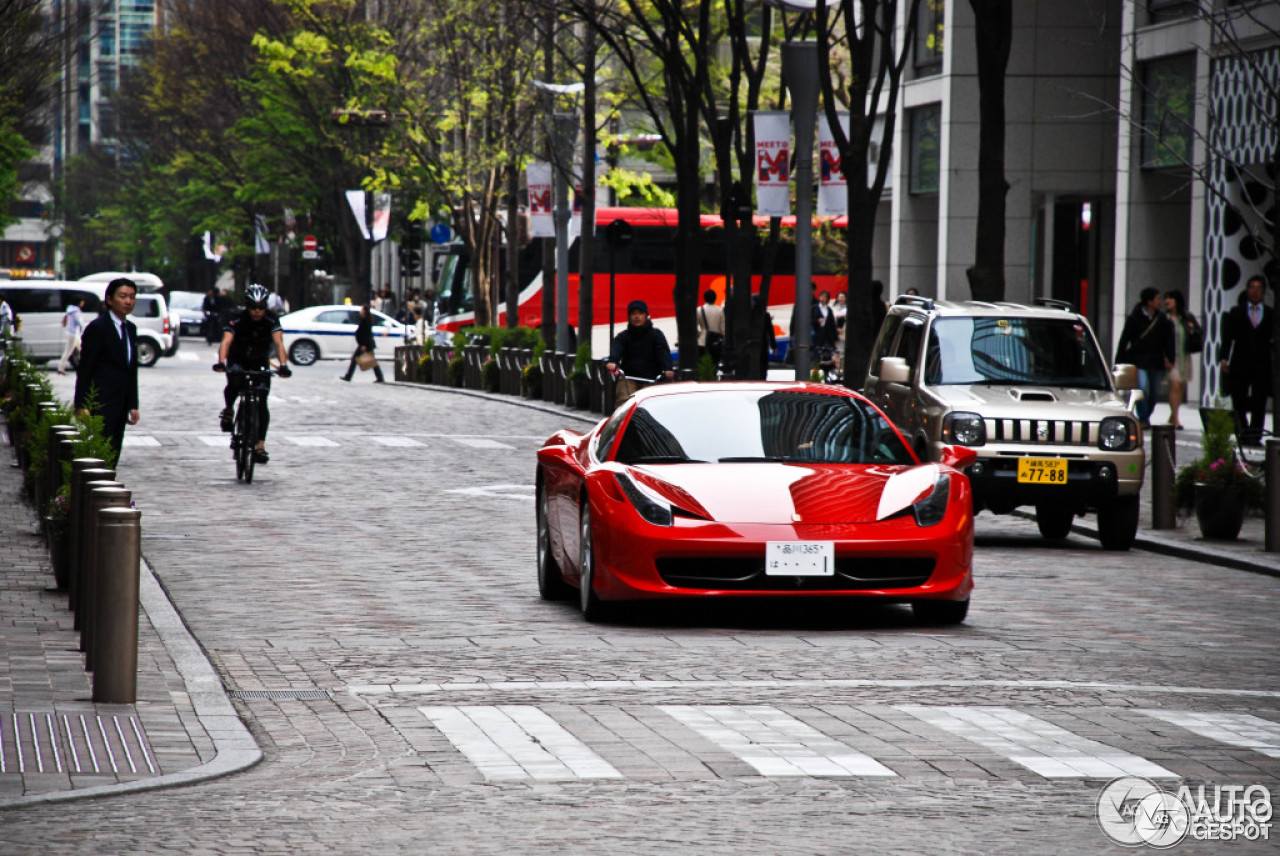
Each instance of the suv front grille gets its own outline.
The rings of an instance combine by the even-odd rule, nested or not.
[[[677,557],[656,559],[656,568],[664,582],[673,587],[741,591],[857,591],[912,587],[924,584],[932,574],[936,563],[932,557],[884,557],[837,556],[833,577],[766,576],[763,557]]]
[[[988,441],[1010,444],[1072,446],[1097,446],[1098,422],[1078,421],[985,418]]]

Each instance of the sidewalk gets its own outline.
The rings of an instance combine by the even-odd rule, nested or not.
[[[34,512],[22,494],[22,478],[6,445],[0,456],[0,543],[4,546],[0,568],[0,810],[15,805],[91,797],[184,784],[223,775],[255,764],[262,755],[235,711],[220,680],[145,563],[141,567],[137,702],[129,705],[93,703],[92,676],[86,673],[65,591],[56,590],[45,544]]]
[[[7,450],[0,454],[0,538],[4,558],[0,565],[0,810],[14,805],[98,796],[191,783],[245,769],[261,760],[262,754],[236,712],[220,680],[144,560],[141,570],[138,701],[130,706],[93,704],[91,677],[85,673],[66,593],[55,589],[46,549],[34,513],[21,495],[21,477]],[[1152,530],[1149,472],[1136,549],[1280,577],[1280,554],[1263,553],[1263,518],[1249,517],[1238,540],[1229,542],[1201,540],[1194,520],[1181,520],[1177,529]],[[501,396],[501,402],[563,415],[566,424],[581,428],[597,421],[600,416],[540,402]],[[1177,458],[1184,463],[1197,455],[1200,428],[1194,412],[1183,413],[1186,430],[1176,433]],[[449,394],[494,397],[486,393],[403,384],[433,395]],[[1083,518],[1073,528],[1078,535],[1097,537],[1093,517]],[[1167,420],[1167,410],[1156,409],[1155,422]],[[148,509],[142,507],[144,533]],[[1140,551],[1133,561],[1145,561]]]

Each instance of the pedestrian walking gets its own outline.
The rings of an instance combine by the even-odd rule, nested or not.
[[[1187,310],[1185,297],[1180,290],[1172,290],[1165,294],[1165,312],[1172,325],[1174,336],[1174,365],[1168,372],[1169,390],[1168,397],[1171,413],[1168,423],[1178,430],[1183,429],[1179,417],[1179,409],[1184,400],[1187,388],[1192,380],[1192,356],[1203,349],[1203,332],[1194,316]]]
[[[716,304],[716,294],[714,290],[708,289],[703,293],[704,303],[697,316],[699,354],[709,354],[716,363],[720,362],[723,349],[725,326],[724,310]]]
[[[136,326],[127,318],[135,306],[137,289],[133,281],[126,278],[111,280],[106,289],[106,310],[86,326],[82,337],[81,352],[73,401],[78,413],[85,414],[93,403],[93,414],[102,418],[104,435],[114,452],[110,465],[114,467],[119,457],[126,425],[136,425],[140,418],[137,377],[138,355]]]
[[[371,368],[375,375],[375,383],[385,383],[381,369],[374,355],[376,344],[372,331],[372,319],[370,306],[366,304],[361,306],[360,313],[360,318],[355,335],[357,345],[345,374],[341,376],[342,380],[350,382],[358,364],[362,370]]]
[[[1145,394],[1135,407],[1135,414],[1143,428],[1149,427],[1150,416],[1155,404],[1155,394],[1158,387],[1161,373],[1173,367],[1174,349],[1172,326],[1166,317],[1159,311],[1160,291],[1149,286],[1141,291],[1139,300],[1127,318],[1117,347],[1115,362],[1132,364],[1138,368],[1139,387]]]
[[[83,309],[86,301],[82,298],[78,301],[67,306],[61,323],[63,328],[64,344],[64,350],[59,362],[57,373],[65,376],[68,363],[80,349],[84,324]]]
[[[1271,392],[1271,354],[1274,319],[1273,310],[1264,304],[1266,282],[1262,276],[1256,275],[1247,280],[1244,300],[1229,312],[1222,326],[1222,344],[1219,351],[1219,363],[1231,397],[1238,435],[1242,444],[1260,446],[1264,428],[1266,405]]]

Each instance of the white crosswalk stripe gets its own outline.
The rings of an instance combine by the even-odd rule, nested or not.
[[[537,707],[521,705],[483,706],[447,706],[425,707],[418,708],[488,780],[521,780],[612,779],[623,778],[620,772],[573,736]]]
[[[765,776],[896,776],[894,772],[878,762],[771,706],[727,706],[662,706],[662,710],[703,737],[735,755]]]
[[[450,439],[457,443],[470,448],[483,449],[491,449],[514,450],[515,447],[505,443],[488,438],[466,437],[451,437]]]
[[[1280,758],[1280,723],[1247,714],[1229,713],[1206,713],[1187,711],[1143,710],[1142,713],[1188,730],[1207,738],[1229,745],[1250,749],[1273,758]]]
[[[339,443],[321,436],[291,435],[285,435],[281,438],[295,446],[308,447],[319,447],[323,448],[334,447],[340,447]]]
[[[378,444],[383,446],[404,448],[409,447],[421,447],[426,445],[409,437],[401,436],[389,436],[373,435],[368,438]]]
[[[989,749],[1046,778],[1110,778],[1129,775],[1151,778],[1180,778],[1177,774],[1147,760],[1075,734],[1046,721],[1007,707],[989,706],[963,706],[929,707],[917,705],[898,705],[898,709],[939,728]]]
[[[154,437],[146,435],[130,435],[127,431],[123,439],[122,447],[140,448],[155,447],[159,447],[162,445],[159,440]]]
[[[229,448],[230,438],[229,434],[221,435],[203,435],[198,438],[201,442],[208,446],[214,447]]]

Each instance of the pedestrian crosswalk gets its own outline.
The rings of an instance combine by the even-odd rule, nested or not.
[[[363,448],[378,447],[408,449],[433,448],[448,450],[473,449],[499,451],[531,450],[539,444],[531,440],[522,442],[520,447],[511,442],[487,437],[374,434],[344,434],[332,436],[272,431],[271,441],[293,447],[322,449],[352,447]],[[229,434],[192,434],[188,432],[177,432],[145,434],[127,431],[123,441],[124,447],[135,450],[161,450],[188,447],[195,444],[223,449],[229,446]]]
[[[1248,749],[1260,754],[1257,765],[1265,769],[1268,758],[1280,758],[1280,723],[1249,714],[1154,710],[1128,711],[1134,730],[1109,735],[1106,742],[1081,735],[1030,712],[1007,706],[902,704],[878,709],[873,715],[851,714],[842,719],[812,707],[782,709],[773,705],[637,705],[625,711],[556,705],[550,712],[534,704],[482,705],[428,705],[417,708],[440,734],[486,781],[550,781],[644,777],[645,757],[655,770],[682,766],[669,758],[677,746],[695,757],[682,765],[714,776],[727,756],[739,761],[736,775],[775,777],[899,778],[914,775],[913,760],[954,756],[1014,778],[1019,768],[1045,780],[1113,779],[1124,775],[1167,780],[1202,774],[1207,759],[1186,757],[1187,772],[1179,773],[1175,746],[1185,747],[1185,740],[1155,750],[1148,718],[1174,725],[1223,745]],[[1159,752],[1159,764],[1123,747],[1129,739],[1138,739],[1148,752]],[[899,734],[903,743],[895,746],[884,739],[886,730]],[[620,732],[605,738],[611,725]]]

